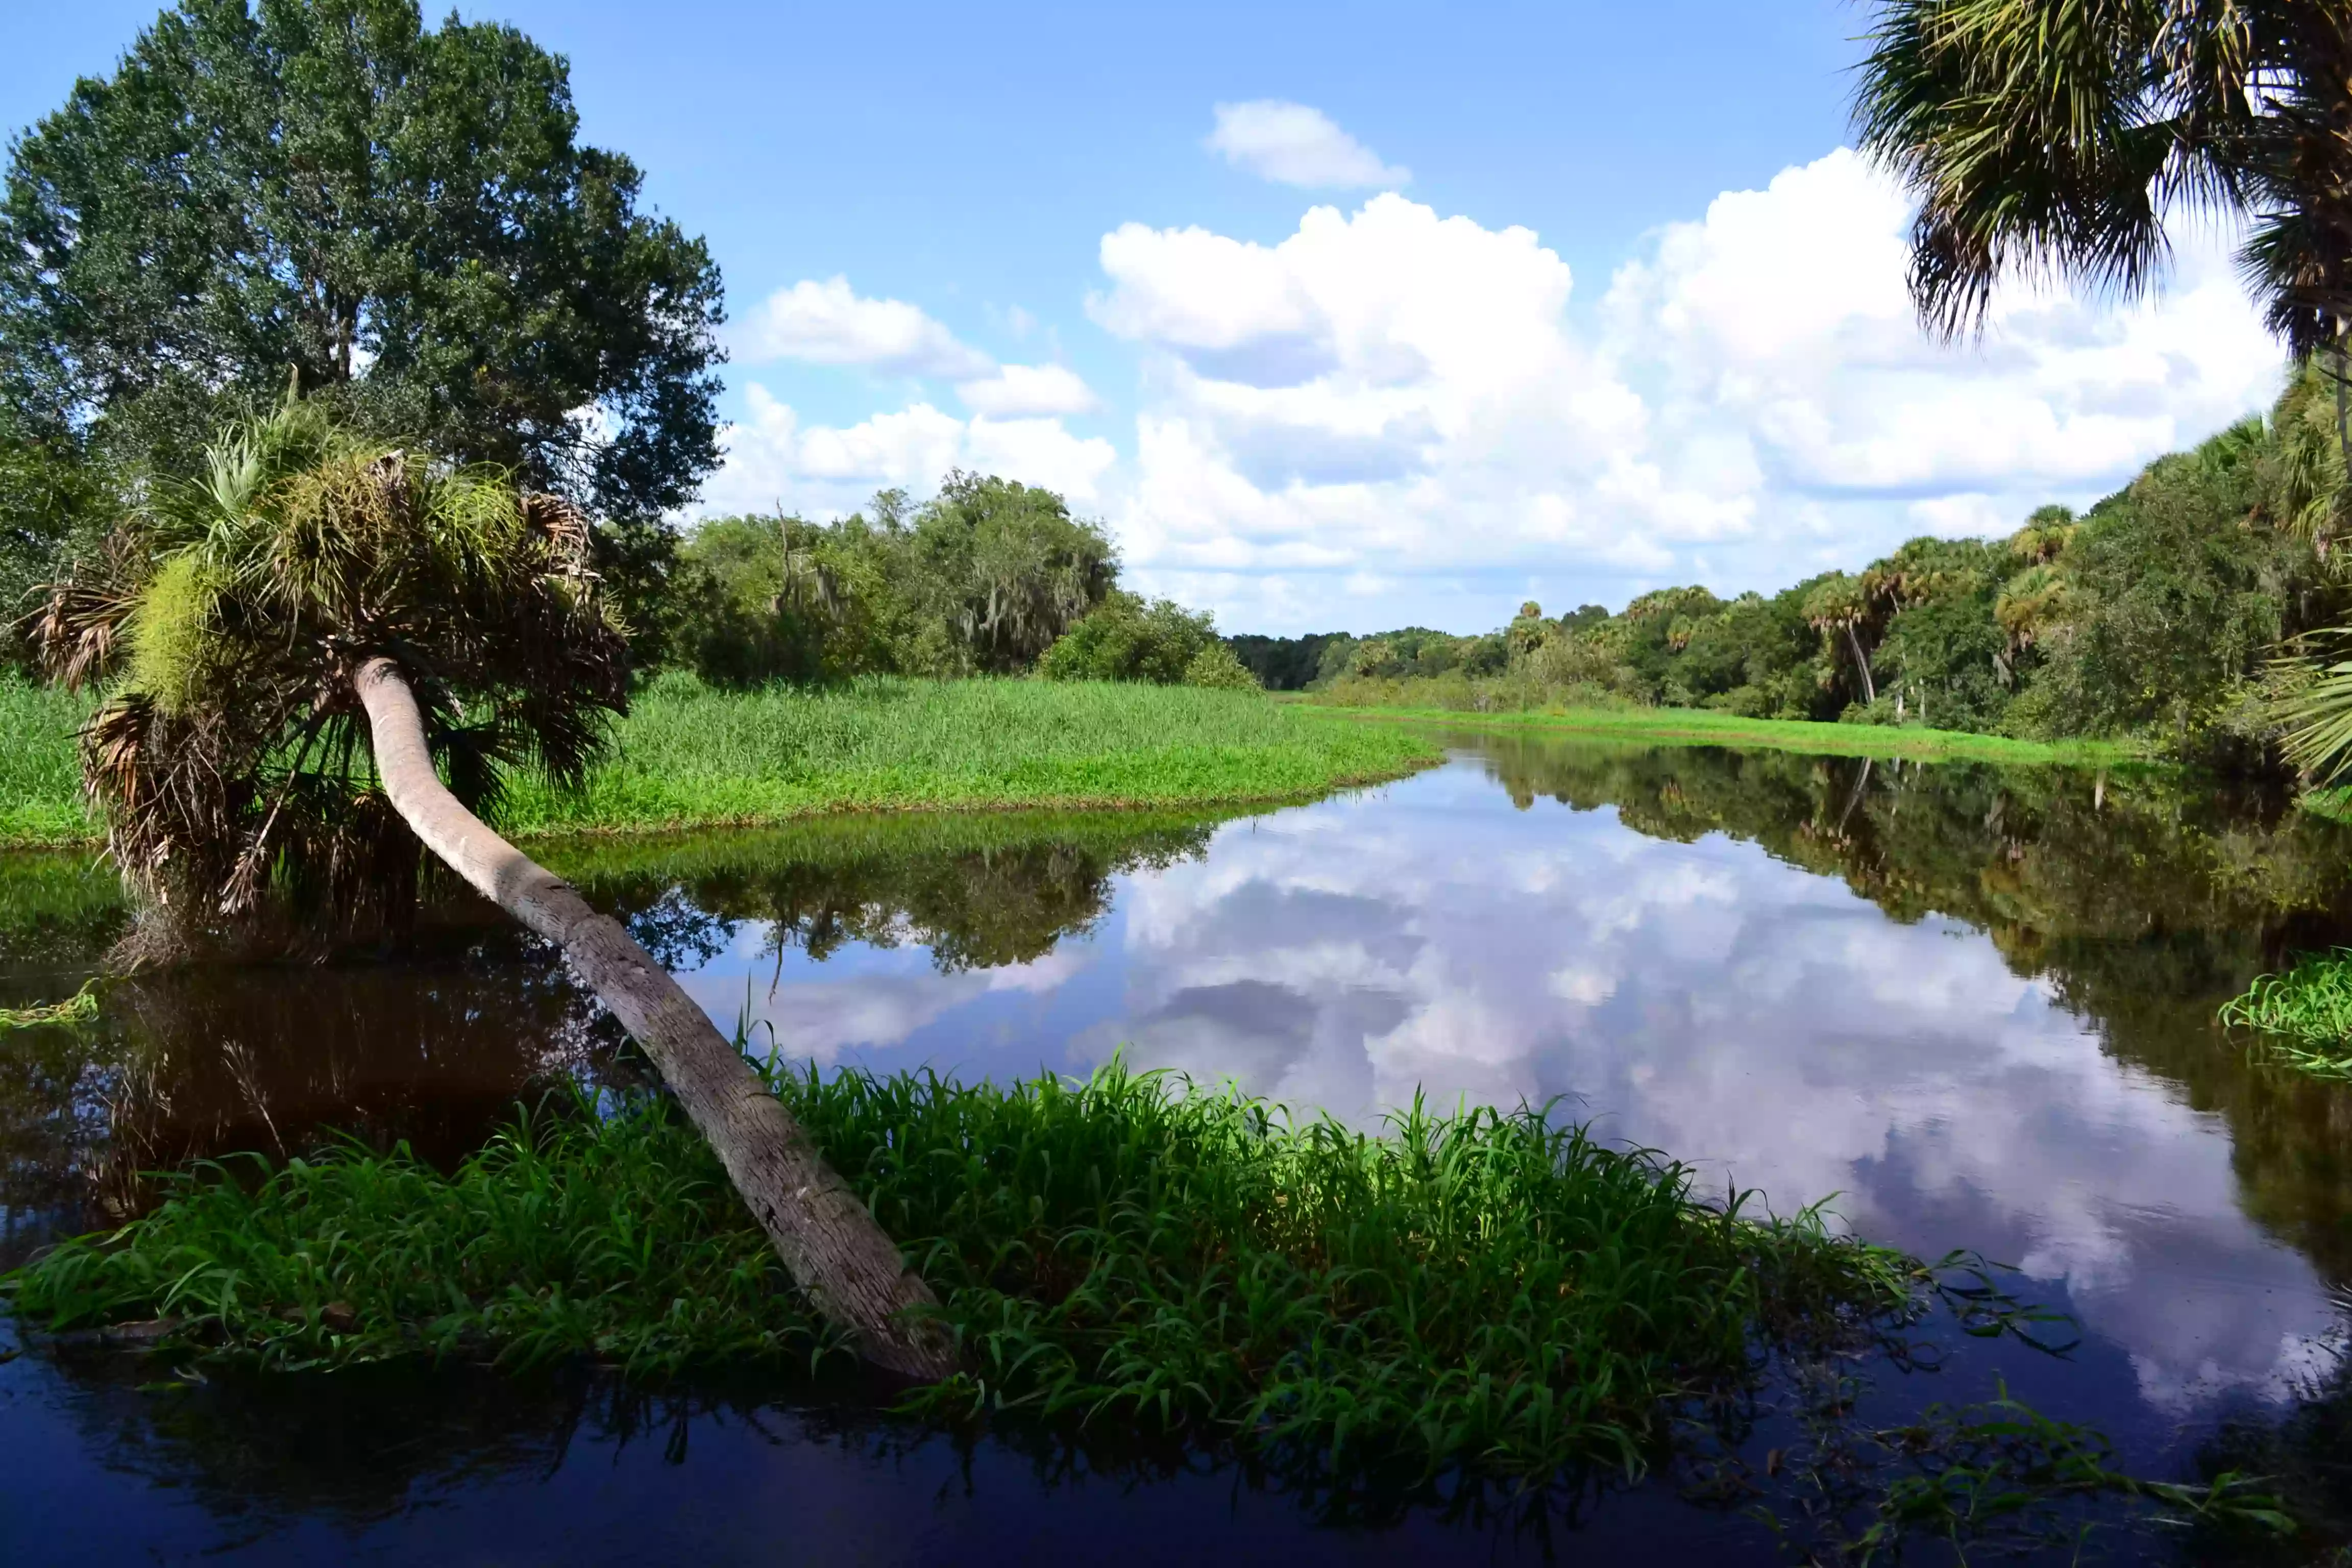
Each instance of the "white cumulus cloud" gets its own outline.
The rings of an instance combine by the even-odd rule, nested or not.
[[[1981,342],[1939,343],[1919,329],[1906,288],[1908,206],[1891,181],[1843,149],[1656,233],[1619,269],[1594,310],[1573,311],[1570,268],[1527,228],[1482,226],[1390,193],[1350,213],[1318,206],[1271,247],[1194,228],[1119,227],[1100,244],[1107,287],[1088,303],[1096,321],[1144,350],[1145,379],[1123,534],[1128,558],[1156,589],[1200,594],[1231,626],[1339,624],[1333,595],[1350,578],[1388,584],[1345,623],[1367,630],[1383,616],[1471,627],[1498,624],[1520,596],[1622,598],[1664,581],[1705,581],[1723,591],[1782,585],[1826,565],[1855,566],[1914,533],[1994,532],[2043,500],[2089,501],[2162,451],[2193,442],[2273,395],[2282,357],[2232,276],[2222,236],[2181,235],[2170,283],[2156,298],[2126,303],[2025,287],[2001,291]]]
[[[1203,144],[1234,165],[1268,180],[1298,187],[1339,189],[1401,186],[1410,182],[1410,170],[1385,165],[1379,157],[1316,108],[1284,100],[1265,100],[1214,105],[1215,126]]]
[[[1055,418],[976,416],[962,420],[924,401],[845,426],[808,424],[761,383],[747,387],[748,417],[725,428],[725,464],[706,486],[701,510],[709,515],[774,508],[829,517],[855,510],[879,488],[902,487],[923,494],[953,467],[1001,474],[1059,491],[1077,506],[1095,504],[1118,456],[1108,440],[1077,437]]]
[[[995,369],[991,357],[960,342],[948,328],[908,301],[857,296],[844,275],[824,280],[804,279],[772,294],[754,310],[735,343],[738,356],[748,361],[795,360],[820,364],[861,366],[889,373],[961,378],[982,377]]]
[[[1765,190],[1724,194],[1700,220],[1668,226],[1651,253],[1619,269],[1604,308],[1621,353],[1653,372],[1653,397],[1670,447],[1689,432],[1739,431],[1762,473],[1776,475],[1783,489],[1832,496],[1979,493],[1996,499],[2027,490],[2074,490],[2113,481],[2160,451],[2200,438],[2276,390],[2282,357],[2234,278],[2222,236],[2182,235],[2169,286],[2157,298],[2121,305],[2067,292],[2013,286],[1997,294],[1982,343],[1940,344],[1919,330],[1905,286],[1909,205],[1893,184],[1851,151],[1839,150],[1811,164],[1782,172]]]
[[[961,400],[977,414],[1000,417],[1024,416],[1060,416],[1086,414],[1098,407],[1098,400],[1081,377],[1065,366],[1055,364],[1032,365],[1004,364],[990,375],[960,383],[956,388]]]

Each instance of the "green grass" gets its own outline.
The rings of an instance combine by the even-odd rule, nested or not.
[[[538,779],[519,778],[500,813],[500,825],[519,835],[769,824],[824,812],[930,808],[1203,806],[1307,798],[1339,786],[1399,776],[1438,760],[1439,749],[1422,737],[1341,723],[1251,694],[1179,688],[1008,680],[936,682],[874,679],[827,690],[717,691],[675,675],[653,683],[614,728],[609,755],[578,792],[559,792]],[[63,694],[19,683],[0,685],[0,722],[11,742],[0,751],[0,846],[89,842],[100,830],[82,802],[72,732],[86,709]]]
[[[929,1077],[779,1076],[776,1087],[935,1287],[961,1347],[962,1373],[908,1397],[915,1412],[952,1422],[998,1413],[1361,1454],[1531,1476],[1591,1463],[1640,1471],[1688,1398],[1734,1396],[1757,1375],[1759,1343],[1906,1311],[1920,1279],[1909,1259],[1828,1235],[1811,1215],[1766,1222],[1701,1203],[1686,1169],[1647,1152],[1615,1150],[1535,1112],[1405,1113],[1378,1137],[1114,1067],[1087,1083],[957,1086]],[[557,1105],[443,1175],[405,1156],[345,1149],[240,1181],[215,1167],[182,1178],[165,1204],[112,1237],[68,1241],[12,1279],[24,1320],[51,1331],[165,1316],[193,1353],[276,1367],[335,1366],[399,1356],[464,1354],[519,1363],[583,1354],[643,1373],[846,1358],[780,1282],[770,1251],[699,1139],[656,1100],[601,1119]]]
[[[98,837],[100,829],[83,799],[75,732],[89,712],[89,703],[59,689],[30,683],[20,677],[0,669],[0,846],[33,847],[86,842]]]
[[[2303,954],[2284,974],[2262,974],[2243,994],[2222,1005],[2220,1021],[2257,1030],[2273,1055],[2316,1077],[2352,1079],[2352,949],[2337,948],[2328,952]]]
[[[1819,754],[1929,760],[1967,760],[2021,764],[2151,764],[2143,752],[2126,743],[2098,741],[2038,742],[1932,729],[1747,718],[1710,710],[1670,708],[1583,709],[1487,714],[1437,708],[1347,708],[1328,705],[1323,710],[1365,718],[1429,721],[1484,730],[1534,730],[1598,735],[1658,744],[1704,744],[1794,751]]]

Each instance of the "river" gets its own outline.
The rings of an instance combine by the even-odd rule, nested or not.
[[[1755,1189],[1780,1213],[1822,1202],[1840,1226],[1924,1256],[1980,1252],[2018,1296],[2073,1319],[2065,1354],[1952,1334],[1939,1370],[1873,1369],[1873,1405],[1898,1415],[2009,1388],[2055,1418],[2095,1424],[2138,1474],[2189,1478],[2224,1426],[2273,1426],[2327,1383],[2344,1337],[2352,1260],[2352,1095],[2271,1066],[2213,1022],[2218,1005],[2290,951],[2352,940],[2352,831],[2158,774],[1911,764],[1465,733],[1444,766],[1392,784],[1259,815],[863,816],[777,830],[546,845],[544,857],[631,925],[725,1029],[748,1021],[755,1047],[824,1065],[984,1077],[1086,1073],[1118,1054],[1370,1125],[1406,1100],[1541,1103],[1693,1163],[1714,1189]],[[1665,1551],[1668,1560],[1782,1561],[1769,1529],[1739,1508],[1689,1501],[1670,1478],[1587,1498],[1569,1519],[1422,1494],[1331,1498],[1208,1456],[1117,1453],[910,1431],[860,1408],[761,1389],[635,1394],[576,1373],[517,1381],[405,1373],[143,1391],[122,1367],[33,1352],[0,1366],[0,1552],[12,1561],[850,1562],[1122,1560],[1420,1561]],[[147,1170],[240,1148],[296,1153],[325,1128],[454,1155],[542,1084],[612,1071],[615,1041],[544,957],[481,907],[449,903],[398,953],[188,968],[116,984],[98,1026],[0,1034],[1,1245],[16,1259],[47,1236],[134,1213]],[[0,1005],[69,994],[125,923],[110,886],[84,858],[0,859]],[[2164,1558],[2164,1539],[2115,1534],[2111,1559]]]

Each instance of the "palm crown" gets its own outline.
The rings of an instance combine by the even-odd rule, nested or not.
[[[392,658],[415,685],[436,767],[469,806],[493,803],[504,771],[528,763],[575,780],[597,752],[604,717],[625,707],[625,646],[590,568],[587,524],[564,500],[520,491],[502,471],[450,465],[339,429],[318,407],[291,398],[273,413],[228,432],[208,449],[206,472],[194,482],[156,479],[102,552],[55,589],[36,631],[52,672],[108,694],[84,734],[86,780],[107,816],[112,856],[152,901],[188,915],[244,913],[274,887],[307,909],[396,914],[412,899],[419,859],[415,842],[378,789],[352,677],[369,658]]]

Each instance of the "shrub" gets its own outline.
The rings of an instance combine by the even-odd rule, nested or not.
[[[1229,645],[1219,638],[1203,647],[1185,668],[1181,684],[1200,688],[1255,691],[1262,689],[1255,677],[1240,660]]]
[[[681,656],[708,683],[741,686],[780,679],[807,681],[873,673],[943,677],[1025,672],[1057,640],[1112,595],[1118,571],[1113,548],[1098,524],[1072,517],[1059,495],[996,478],[950,473],[931,502],[910,509],[902,492],[882,491],[865,512],[826,524],[785,516],[719,518],[700,523],[682,546],[674,595],[675,641]]]
[[[1170,599],[1147,602],[1134,594],[1113,590],[1102,603],[1054,644],[1040,661],[1039,672],[1051,680],[1140,681],[1154,684],[1212,684],[1187,679],[1192,667],[1211,647],[1223,647],[1208,614],[1189,612]]]

